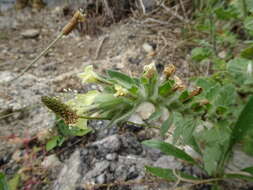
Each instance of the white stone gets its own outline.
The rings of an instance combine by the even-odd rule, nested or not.
[[[148,102],[145,102],[143,103],[137,108],[136,113],[138,113],[143,120],[145,120],[149,118],[152,114],[153,113],[155,112],[155,107],[152,103]]]
[[[142,46],[145,51],[145,52],[149,53],[154,51],[154,49],[150,44],[146,43],[144,43],[143,46]]]
[[[55,167],[61,165],[61,163],[55,154],[52,154],[52,155],[45,157],[42,163],[41,162],[42,167],[47,168],[51,167]]]
[[[39,36],[40,31],[37,29],[29,29],[24,31],[20,34],[25,38],[35,38]]]

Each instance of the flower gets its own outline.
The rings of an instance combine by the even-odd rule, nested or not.
[[[93,71],[93,67],[94,66],[90,65],[86,67],[85,66],[84,72],[79,74],[78,76],[82,79],[82,82],[87,83],[95,83],[99,81],[100,79],[100,77]]]
[[[126,89],[121,86],[116,84],[114,87],[116,91],[117,92],[113,95],[116,97],[120,96],[124,96],[128,94],[128,93],[127,89]]]
[[[144,75],[143,76],[147,78],[152,78],[156,72],[156,69],[155,62],[152,62],[151,64],[144,66],[143,71],[144,69]]]

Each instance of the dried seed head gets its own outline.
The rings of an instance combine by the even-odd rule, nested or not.
[[[61,102],[59,99],[46,96],[43,96],[41,99],[44,104],[58,116],[62,118],[67,124],[71,124],[76,123],[76,122],[78,118],[77,113],[73,110],[67,105]]]
[[[200,87],[197,87],[197,88],[193,90],[190,94],[190,97],[193,97],[198,95],[204,90]]]
[[[153,77],[156,72],[156,67],[154,62],[151,63],[151,64],[144,66],[143,71],[144,69],[144,75],[143,76],[150,79],[151,78]]]
[[[175,75],[174,77],[175,83],[175,85],[173,89],[175,90],[173,91],[180,90],[181,91],[185,89],[186,87],[183,83],[181,79]]]
[[[85,14],[82,14],[84,13],[80,10],[77,10],[71,19],[68,23],[69,24],[66,24],[62,31],[62,32],[64,35],[68,35],[77,25],[78,23],[86,21],[85,20]]]
[[[209,104],[209,101],[206,99],[202,99],[204,100],[200,100],[199,105],[200,103],[200,107],[201,106]]]
[[[168,64],[170,65],[166,66],[163,72],[165,75],[167,79],[172,75],[175,73],[176,69],[174,65],[172,64]]]

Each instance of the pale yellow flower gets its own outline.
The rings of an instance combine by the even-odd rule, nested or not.
[[[99,76],[93,71],[93,67],[94,66],[90,65],[86,67],[85,66],[84,72],[79,74],[78,76],[82,79],[82,82],[87,83],[95,83],[99,81]]]
[[[116,91],[117,92],[113,95],[116,97],[120,96],[124,96],[128,94],[128,90],[119,85],[115,85],[114,87]]]

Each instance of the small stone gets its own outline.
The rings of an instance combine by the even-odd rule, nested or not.
[[[152,103],[146,102],[142,103],[137,109],[136,112],[140,115],[143,120],[145,120],[149,118],[152,114],[153,113],[155,112],[155,107]]]
[[[39,36],[40,32],[38,29],[29,29],[21,33],[22,37],[27,38],[35,38]]]
[[[182,164],[173,157],[171,156],[163,156],[159,158],[154,164],[155,167],[167,168],[172,169],[180,169],[182,168]]]
[[[142,47],[143,47],[144,51],[148,53],[155,51],[154,50],[153,46],[147,43],[144,43]]]
[[[141,117],[137,114],[133,114],[133,116],[132,114],[128,120],[130,122],[138,124],[144,124],[144,122]]]
[[[108,154],[107,153],[106,158],[108,161],[112,161],[117,159],[117,154],[113,153],[112,154]]]
[[[98,141],[92,144],[91,146],[97,146],[97,147],[105,152],[109,153],[110,152],[115,152],[119,150],[121,145],[120,137],[117,135],[113,135],[111,136],[110,136],[101,140],[102,141]]]
[[[61,165],[61,163],[55,154],[52,154],[52,155],[45,157],[45,158],[42,163],[41,162],[42,167],[47,168],[51,167],[55,167]]]
[[[96,179],[97,184],[104,184],[106,181],[106,175],[104,174],[100,174],[102,175],[99,175]]]

